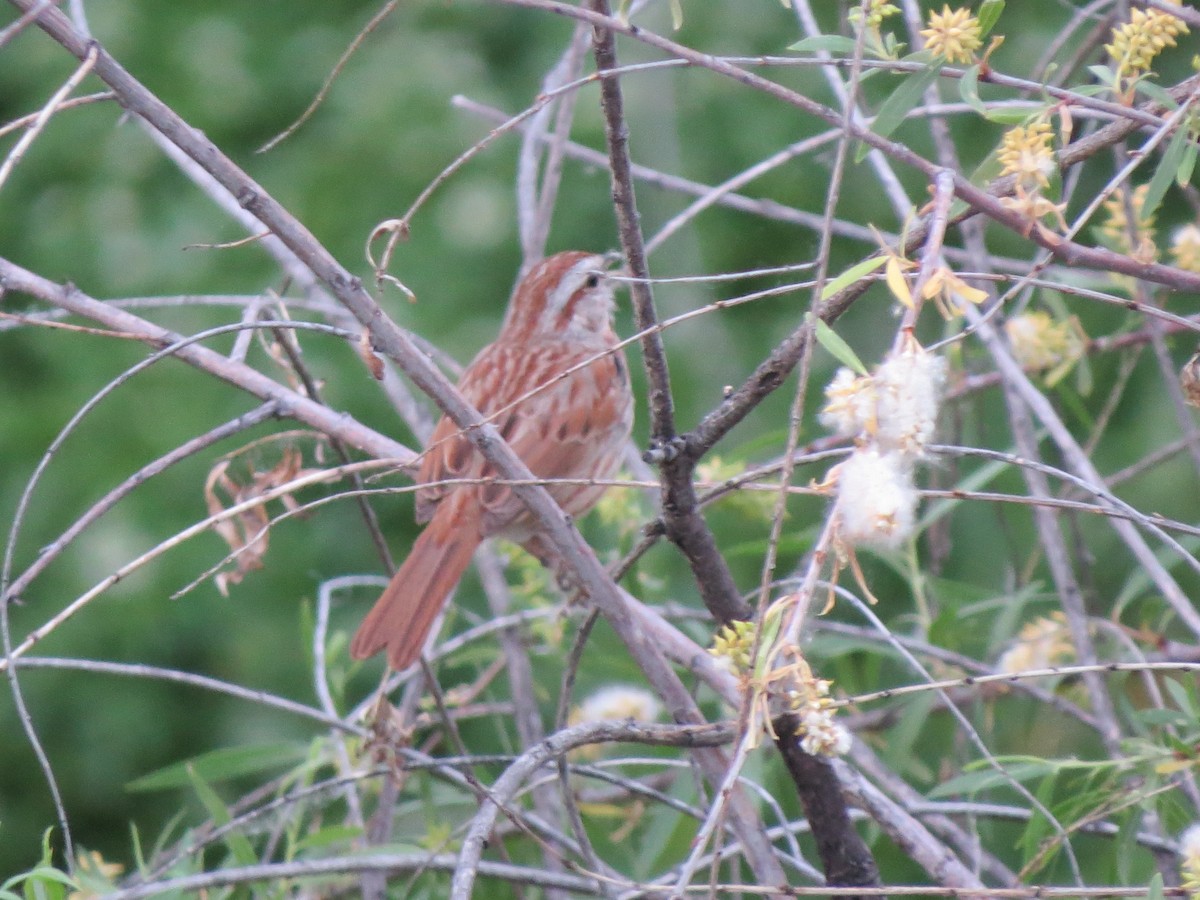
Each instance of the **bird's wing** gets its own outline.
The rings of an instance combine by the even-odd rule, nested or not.
[[[615,455],[613,446],[627,438],[632,415],[624,360],[619,352],[604,354],[603,347],[582,347],[573,343],[554,341],[531,345],[491,344],[473,362],[461,378],[462,393],[495,427],[534,474],[541,478],[608,477],[614,467],[599,462]],[[496,473],[454,423],[445,417],[437,424],[419,473],[423,486],[417,494],[417,521],[427,521],[438,504],[456,485],[440,483],[448,479],[468,479],[479,483],[465,488],[477,491],[483,510],[482,527],[486,535],[502,530],[524,513],[524,506],[507,485],[484,482]],[[567,488],[553,492],[561,501],[573,493]],[[561,372],[583,363],[584,367],[562,377]]]

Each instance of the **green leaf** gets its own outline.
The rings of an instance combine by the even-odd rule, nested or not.
[[[0,900],[23,900],[22,896],[11,889],[23,884],[26,896],[65,897],[65,892],[58,887],[59,885],[78,890],[79,884],[68,874],[50,864],[49,857],[43,856],[42,860],[30,870],[13,875],[0,884]]]
[[[886,745],[882,752],[883,757],[891,766],[894,771],[902,771],[914,760],[920,758],[921,754],[913,751],[914,746],[933,718],[933,709],[939,698],[933,691],[916,695],[900,705],[896,724],[889,730]]]
[[[1148,709],[1137,712],[1139,721],[1151,726],[1186,727],[1189,723],[1187,716],[1177,710],[1165,709]],[[1167,734],[1167,740],[1171,741],[1171,736]]]
[[[1181,187],[1188,185],[1191,181],[1199,149],[1194,138],[1187,141],[1181,160],[1175,174],[1176,183]]]
[[[78,890],[80,885],[66,873],[43,862],[30,870],[11,877],[0,886],[0,900],[27,900],[32,897],[42,900],[58,900],[67,896],[67,889]],[[9,889],[23,884],[23,896]]]
[[[309,850],[320,849],[336,845],[350,845],[352,841],[362,836],[363,832],[362,827],[339,825],[329,826],[307,835],[297,841],[293,849],[297,856]]]
[[[1094,387],[1094,381],[1088,356],[1084,355],[1076,362],[1075,373],[1075,387],[1077,394],[1083,397],[1090,396]]]
[[[192,771],[211,783],[241,776],[280,769],[305,759],[307,745],[292,743],[276,743],[252,746],[218,749],[179,763],[168,766],[134,780],[126,786],[129,791],[175,789],[193,784]]]
[[[1032,758],[1023,758],[1021,762],[1002,761],[1004,772],[990,767],[965,773],[938,784],[927,794],[930,799],[961,794],[972,794],[995,787],[1008,786],[1014,781],[1019,783],[1042,777],[1056,770],[1061,765],[1055,761]]]
[[[1165,900],[1164,881],[1161,872],[1155,874],[1151,879],[1148,886],[1147,900]]]
[[[1150,80],[1142,80],[1138,85],[1138,92],[1154,102],[1164,107],[1168,112],[1172,112],[1178,108],[1178,102],[1160,85]]]
[[[933,65],[911,74],[902,81],[882,105],[872,125],[872,131],[881,137],[888,137],[904,120],[907,115],[921,100],[926,90],[937,76],[939,69]]]
[[[865,366],[846,342],[824,322],[818,318],[814,318],[815,335],[819,343],[841,363],[861,375],[866,375],[867,371]]]
[[[1191,758],[1194,753],[1194,747],[1192,743],[1187,743],[1175,735],[1168,733],[1164,735],[1166,748],[1173,753],[1185,758]]]
[[[35,880],[61,884],[73,888],[77,887],[76,882],[66,873],[52,866],[39,865],[26,874],[26,880],[31,881]]]
[[[1052,825],[1041,811],[1034,809],[1018,841],[1018,846],[1022,846],[1026,860],[1034,858],[1045,841],[1052,833]],[[1048,811],[1053,798],[1058,772],[1050,771],[1042,779],[1034,795]],[[1043,860],[1043,866],[1050,859],[1049,853]]]
[[[1005,7],[1005,0],[984,0],[980,7],[976,17],[979,24],[981,37],[986,36],[995,26]]]
[[[976,63],[965,70],[959,82],[958,86],[960,97],[973,109],[982,116],[986,117],[988,113],[978,94],[978,78],[980,67]]]
[[[841,35],[815,35],[799,41],[789,46],[789,50],[800,52],[809,52],[826,51],[834,53],[843,53],[851,56],[855,49],[856,44],[855,40]]]
[[[999,460],[994,460],[985,463],[970,473],[954,485],[955,490],[970,493],[981,490],[993,480],[999,478],[1011,469],[1009,463]],[[928,503],[917,528],[918,533],[923,531],[947,515],[965,501],[947,498]]]
[[[1176,678],[1166,677],[1162,682],[1165,689],[1182,714],[1187,715],[1194,723],[1198,716],[1193,696],[1188,691]]]
[[[825,301],[850,285],[856,282],[880,268],[887,262],[888,257],[884,255],[871,257],[856,264],[832,280],[826,283],[821,293],[820,301]]]
[[[1187,127],[1178,127],[1172,136],[1148,186],[1142,208],[1141,217],[1150,218],[1160,205],[1167,190],[1174,181],[1183,159],[1184,151],[1190,139]]]
[[[1127,815],[1121,817],[1120,825],[1113,847],[1112,858],[1114,862],[1119,884],[1131,884],[1134,880],[1134,862],[1139,858],[1138,827],[1141,819],[1140,815]]]
[[[197,772],[189,763],[186,768],[190,776],[193,789],[216,825],[221,826],[228,824],[232,818],[229,809],[208,783]],[[233,828],[224,835],[223,842],[239,865],[252,865],[258,861],[250,842],[242,832]]]
[[[770,651],[773,646],[781,628],[783,619],[782,608],[778,605],[768,610],[762,624],[758,644],[760,652],[758,658],[753,661],[755,677],[761,679],[766,675],[766,668],[770,661]]]
[[[987,120],[999,124],[1011,125],[1022,124],[1028,121],[1031,116],[1029,109],[1002,107],[986,109],[984,113]]]
[[[142,845],[140,832],[138,830],[136,824],[131,822],[130,825],[130,834],[131,846],[135,870],[143,874],[147,873],[148,867]]]

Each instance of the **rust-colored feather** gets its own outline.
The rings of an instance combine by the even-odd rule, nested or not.
[[[473,523],[464,521],[461,515],[470,513],[470,503],[464,511],[449,505],[442,507],[416,541],[411,552],[359,628],[351,644],[351,655],[358,659],[366,658],[386,648],[388,663],[394,670],[402,671],[415,662],[423,648],[433,624],[451,592],[466,569],[481,539]]]

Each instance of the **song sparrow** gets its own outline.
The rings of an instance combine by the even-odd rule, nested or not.
[[[538,478],[585,480],[610,478],[616,471],[632,422],[632,401],[625,361],[612,328],[613,286],[604,276],[605,257],[570,250],[537,263],[515,288],[498,338],[479,353],[460,379],[459,390],[494,426]],[[537,528],[525,506],[508,486],[488,480],[495,471],[451,420],[443,417],[434,430],[417,477],[416,519],[429,524],[354,636],[350,653],[361,660],[386,647],[389,664],[398,671],[406,668],[419,656],[433,622],[482,540],[496,534],[518,542],[537,542]],[[551,484],[546,487],[565,512],[577,517],[591,508],[605,491],[602,485],[579,483]],[[447,479],[467,481],[461,484],[444,484]]]

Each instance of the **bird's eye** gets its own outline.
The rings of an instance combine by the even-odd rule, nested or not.
[[[599,283],[600,279],[598,273],[590,273],[585,280],[585,287],[589,289],[595,288]]]

